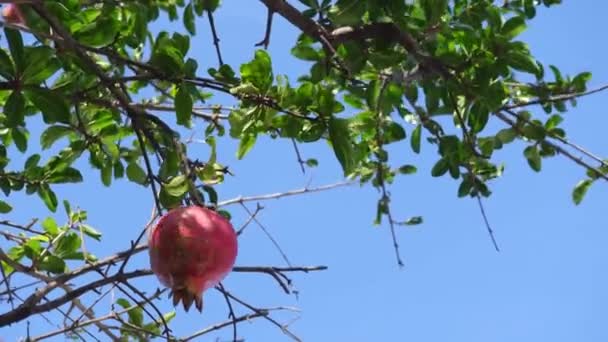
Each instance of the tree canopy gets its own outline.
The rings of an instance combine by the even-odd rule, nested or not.
[[[562,116],[584,96],[604,89],[588,89],[591,73],[583,70],[572,76],[535,58],[527,44],[517,38],[539,11],[548,11],[561,0],[378,0],[260,0],[258,5],[267,8],[267,26],[258,28],[261,40],[256,47],[246,47],[251,60],[241,65],[226,64],[216,23],[222,17],[220,0],[29,1],[0,1],[19,10],[19,16],[6,16],[0,43],[0,188],[5,197],[0,200],[0,213],[9,218],[12,209],[11,196],[19,192],[39,198],[50,212],[65,210],[65,223],[39,212],[40,220],[23,223],[2,219],[4,241],[0,249],[2,269],[0,327],[60,309],[65,326],[31,338],[41,340],[62,334],[88,341],[93,328],[113,340],[192,339],[228,326],[236,342],[238,323],[256,318],[267,319],[291,338],[298,340],[285,324],[274,318],[274,308],[257,308],[219,285],[230,313],[229,319],[186,336],[175,336],[170,329],[175,312],[161,312],[156,305],[165,290],[145,294],[130,282],[151,274],[150,270],[130,268],[130,257],[145,250],[145,227],[124,227],[132,246],[99,257],[87,252],[86,243],[103,242],[103,228],[87,225],[87,212],[55,194],[59,184],[79,184],[97,176],[107,188],[122,178],[148,189],[155,204],[150,223],[171,208],[187,204],[206,205],[231,218],[227,205],[308,193],[356,183],[378,189],[375,224],[389,226],[397,265],[403,265],[395,227],[422,224],[423,217],[392,208],[390,190],[395,179],[417,173],[417,166],[394,155],[419,154],[423,148],[435,151],[431,177],[451,177],[457,184],[456,196],[477,199],[494,247],[499,249],[483,209],[483,199],[491,195],[491,181],[501,176],[504,166],[494,151],[522,146],[509,145],[516,141],[523,143],[522,156],[533,171],[541,172],[544,158],[561,157],[581,166],[581,180],[572,191],[572,202],[580,204],[592,183],[608,180],[608,162],[569,139]],[[342,168],[344,182],[280,193],[223,200],[215,185],[230,181],[231,169],[219,148],[229,141],[237,141],[236,158],[245,159],[263,136],[290,143],[301,171],[322,166],[315,158],[304,157],[299,150],[303,144],[325,144]],[[268,51],[278,19],[286,22],[300,33],[288,48],[293,58],[309,64],[309,71],[292,80],[273,67],[273,56]],[[286,293],[292,292],[290,273],[325,270],[325,266],[290,266],[236,266],[234,272],[256,273],[273,278]],[[96,301],[83,296],[104,291],[110,286],[122,294],[109,314],[93,313]],[[200,31],[211,37],[209,55],[213,62],[192,59],[193,39]],[[208,147],[206,159],[194,158],[190,152],[195,141]],[[176,23],[171,28],[156,25],[162,17]],[[235,306],[243,306],[249,312],[237,316]],[[256,218],[256,210],[242,228]],[[34,281],[37,289],[22,286]]]

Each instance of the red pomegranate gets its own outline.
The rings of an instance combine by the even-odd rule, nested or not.
[[[25,20],[21,11],[21,10],[17,4],[10,3],[6,5],[5,5],[2,10],[2,16],[4,20],[8,23],[15,24],[25,24]]]
[[[191,206],[169,210],[148,233],[148,242],[151,267],[161,283],[172,289],[173,303],[176,307],[181,300],[184,308],[187,312],[194,301],[197,310],[202,311],[203,303],[202,295],[204,291],[216,285],[232,270],[237,254],[237,239],[234,229],[228,220],[216,212],[199,206]]]

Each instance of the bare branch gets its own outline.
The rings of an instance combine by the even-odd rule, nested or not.
[[[244,197],[242,196],[235,198],[219,202],[218,207],[226,206],[234,204],[255,201],[261,201],[273,199],[278,199],[284,197],[292,196],[307,193],[319,192],[341,187],[353,185],[355,184],[355,181],[346,181],[332,184],[315,187],[311,188],[307,187],[300,189],[293,190],[284,192],[253,196]]]

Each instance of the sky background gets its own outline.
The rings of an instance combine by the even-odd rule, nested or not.
[[[484,204],[502,251],[495,253],[475,200],[455,197],[459,183],[448,177],[432,178],[429,171],[436,159],[434,146],[424,145],[420,155],[414,155],[406,143],[391,151],[397,161],[419,165],[419,174],[400,178],[391,186],[393,214],[401,220],[414,215],[424,215],[425,224],[412,228],[399,228],[398,237],[406,267],[397,268],[387,225],[372,226],[378,193],[368,187],[353,187],[265,202],[258,218],[276,238],[294,265],[328,265],[328,271],[293,276],[299,297],[285,295],[271,278],[262,275],[233,273],[223,282],[232,293],[259,307],[296,306],[302,310],[299,315],[278,315],[284,321],[299,318],[289,327],[305,341],[521,341],[608,341],[608,264],[606,204],[608,200],[608,189],[603,182],[592,187],[580,207],[572,205],[571,190],[585,172],[563,157],[544,160],[542,173],[532,172],[522,155],[523,144],[514,143],[496,154],[495,159],[506,162],[505,175],[492,183],[493,194]],[[578,0],[551,9],[539,8],[539,14],[521,38],[530,44],[534,56],[544,63],[558,65],[565,74],[593,71],[592,88],[608,82],[606,37],[608,1]],[[219,160],[236,173],[217,189],[222,199],[281,191],[340,181],[342,172],[332,152],[324,143],[300,146],[305,158],[318,158],[320,166],[301,175],[290,141],[261,139],[243,161],[235,160],[236,142],[224,138],[219,144]],[[89,223],[104,233],[103,243],[88,243],[86,247],[100,258],[127,247],[147,221],[153,204],[149,191],[121,179],[104,189],[98,176],[83,159],[84,185],[59,187],[58,195],[89,211]],[[266,9],[257,1],[226,1],[215,17],[225,62],[235,66],[252,58],[255,44],[263,37]],[[579,106],[564,116],[569,138],[598,154],[608,157],[608,144],[603,134],[608,124],[605,108],[608,92],[580,99]],[[288,74],[292,83],[308,66],[288,55],[298,33],[278,17],[274,24],[270,48],[275,74]],[[237,265],[285,265],[279,254],[258,227],[252,224],[239,239],[240,248]],[[178,311],[172,328],[181,337],[227,317],[224,300],[215,290],[207,293],[204,313]],[[239,336],[249,341],[288,341],[288,337],[262,319],[239,325]],[[213,66],[217,63],[205,17],[191,45],[191,54],[203,66]],[[8,218],[20,222],[48,215],[39,198],[19,195],[10,198],[15,210]],[[0,329],[0,335],[8,342],[26,335],[26,323]],[[34,336],[52,329],[43,319],[31,318],[30,333]],[[141,290],[152,291],[159,285],[153,276],[134,281]],[[239,205],[228,207],[238,228],[248,217]],[[131,264],[132,269],[148,267],[147,253],[140,253]],[[181,24],[159,21],[155,29],[184,31]],[[198,145],[190,147],[194,157],[207,160],[206,146]],[[229,328],[199,340],[231,339]],[[112,297],[103,298],[97,314],[106,314]],[[172,307],[165,297],[157,303],[165,313]],[[14,158],[18,166],[37,148],[33,145],[26,155]],[[59,325],[62,319],[52,312],[45,317]],[[55,216],[60,223],[65,221],[61,207]],[[199,124],[196,128],[199,136],[204,127]],[[1,313],[10,307],[0,303]],[[63,335],[50,341],[64,341]]]

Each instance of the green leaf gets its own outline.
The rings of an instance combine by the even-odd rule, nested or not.
[[[21,92],[16,90],[11,93],[5,103],[4,108],[4,112],[7,116],[6,127],[13,128],[24,124],[25,110],[25,99]]]
[[[507,56],[509,65],[513,68],[517,70],[530,73],[536,75],[540,72],[539,68],[534,58],[527,54],[518,51],[509,52]]]
[[[541,140],[545,138],[546,132],[543,126],[534,124],[530,124],[523,127],[522,132],[525,137],[532,140]]]
[[[420,153],[421,135],[421,125],[417,125],[417,127],[413,130],[410,142],[411,142],[411,146],[412,150],[416,153]]]
[[[465,177],[462,181],[458,189],[458,197],[463,197],[470,194],[474,184],[470,179],[470,177]]]
[[[539,172],[541,169],[541,158],[538,149],[534,146],[528,146],[524,151],[524,155],[527,159],[529,165],[534,171]]]
[[[402,174],[406,175],[413,174],[417,172],[417,167],[413,165],[404,165],[400,167],[399,167],[398,171]]]
[[[68,232],[60,237],[57,241],[55,245],[54,252],[58,257],[62,258],[77,251],[81,247],[81,242],[80,238],[76,233],[72,232]]]
[[[214,188],[211,186],[207,185],[203,185],[203,189],[208,196],[209,200],[209,202],[214,203],[212,204],[217,205],[218,201],[218,195]]]
[[[329,122],[329,137],[335,154],[342,167],[345,176],[350,175],[354,170],[356,166],[355,155],[353,146],[349,138],[350,134],[348,127],[348,120],[332,117]]]
[[[501,34],[505,36],[509,40],[514,38],[526,29],[526,23],[524,18],[520,16],[516,16],[509,19],[502,27]]]
[[[25,49],[25,53],[26,63],[24,71],[23,69],[22,79],[24,84],[28,84],[37,85],[49,78],[58,71],[61,67],[59,60],[54,57],[55,51],[49,47],[43,46],[37,47],[29,47]]]
[[[594,180],[590,179],[586,179],[578,182],[574,189],[572,193],[572,197],[573,201],[576,205],[580,204]]]
[[[251,83],[262,92],[266,92],[272,84],[273,80],[271,61],[270,55],[264,50],[256,50],[254,59],[251,62],[243,64],[240,69],[243,83]]]
[[[47,254],[38,265],[40,270],[51,272],[49,273],[57,274],[64,273],[66,266],[65,261],[55,255]]]
[[[30,89],[25,92],[27,98],[42,112],[44,121],[47,124],[56,122],[69,123],[70,115],[69,108],[62,96],[61,96],[50,90],[42,88],[38,88],[36,89]]]
[[[384,140],[382,143],[387,144],[395,142],[400,141],[406,138],[406,133],[403,127],[397,123],[395,122],[390,122],[387,127],[384,128],[384,132],[383,136]]]
[[[170,195],[174,197],[180,197],[184,195],[188,190],[188,183],[185,175],[179,175],[172,178],[170,182],[164,185],[165,191]]]
[[[45,232],[54,237],[54,236],[58,235],[59,231],[58,225],[57,224],[55,220],[51,217],[47,217],[41,224]]]
[[[81,43],[88,46],[97,47],[104,47],[111,44],[116,40],[120,30],[120,26],[116,18],[117,12],[113,13],[107,13],[106,15],[102,15],[91,24],[76,33],[75,38]]]
[[[239,160],[241,159],[251,150],[255,143],[257,139],[257,135],[255,134],[245,134],[241,139],[238,148],[237,153],[236,155]]]
[[[335,25],[342,26],[353,26],[359,24],[363,19],[364,14],[366,10],[367,5],[367,1],[353,0],[339,0],[335,5],[331,7],[330,12],[330,17]]]
[[[551,116],[544,125],[546,130],[549,131],[556,127],[563,121],[563,117],[557,114],[555,114]]]
[[[127,178],[131,181],[141,185],[145,185],[148,181],[148,177],[146,173],[137,162],[132,162],[130,163],[129,163],[126,170]]]
[[[213,12],[214,11],[218,8],[220,4],[220,0],[202,0],[203,6],[205,10]]]
[[[517,136],[517,132],[514,129],[510,128],[506,128],[508,129],[503,129],[498,132],[496,136],[503,144],[511,143]]]
[[[21,34],[18,30],[16,30],[9,28],[5,28],[4,30],[8,43],[12,58],[16,65],[18,71],[23,70],[24,60],[23,56],[24,54],[23,42]]]
[[[178,89],[175,98],[175,106],[177,119],[177,123],[185,127],[191,127],[191,121],[193,106],[193,101],[188,89],[185,85],[181,85]]]
[[[404,220],[403,224],[406,225],[410,226],[414,225],[418,225],[423,223],[423,218],[420,216],[409,217],[405,222]]]
[[[50,177],[47,178],[47,182],[55,184],[72,183],[77,183],[82,182],[83,178],[79,170],[71,167],[67,167],[53,172]]]
[[[23,128],[22,127],[18,127],[16,128],[11,130],[11,135],[14,141],[17,148],[20,152],[25,152],[27,149],[29,133]]]
[[[193,7],[191,2],[184,8],[183,17],[183,22],[184,26],[192,36],[196,34],[195,20]]]
[[[24,168],[25,170],[29,170],[29,169],[37,166],[39,161],[40,161],[41,157],[39,154],[33,154],[28,158],[24,164]]]
[[[318,166],[318,161],[316,159],[312,158],[308,159],[307,158],[306,162],[305,162],[308,167],[314,167]]]
[[[86,235],[98,241],[102,240],[101,239],[102,233],[90,226],[85,224],[81,224],[80,227]]]
[[[11,210],[12,212],[12,206],[5,202],[1,200],[0,201],[0,213],[5,214],[10,212]]]
[[[295,57],[303,60],[312,61],[317,61],[321,58],[320,57],[319,53],[312,47],[308,45],[300,44],[299,44],[292,48],[291,52]]]
[[[101,169],[101,180],[103,185],[107,187],[111,185],[112,179],[112,173],[113,169],[112,164],[108,163],[106,163]]]
[[[7,80],[15,78],[15,69],[12,61],[9,56],[6,52],[5,50],[0,48],[0,76]]]
[[[70,127],[57,125],[53,125],[48,127],[40,136],[40,142],[42,149],[47,149],[51,147],[57,140],[67,135],[73,131]]]
[[[57,198],[55,194],[46,183],[42,183],[38,189],[38,194],[39,196],[43,201],[47,207],[47,208],[53,212],[55,212],[58,204]]]
[[[448,160],[445,158],[441,158],[440,160],[436,162],[431,171],[431,175],[434,177],[438,177],[444,175],[448,170],[450,165],[449,164]]]

